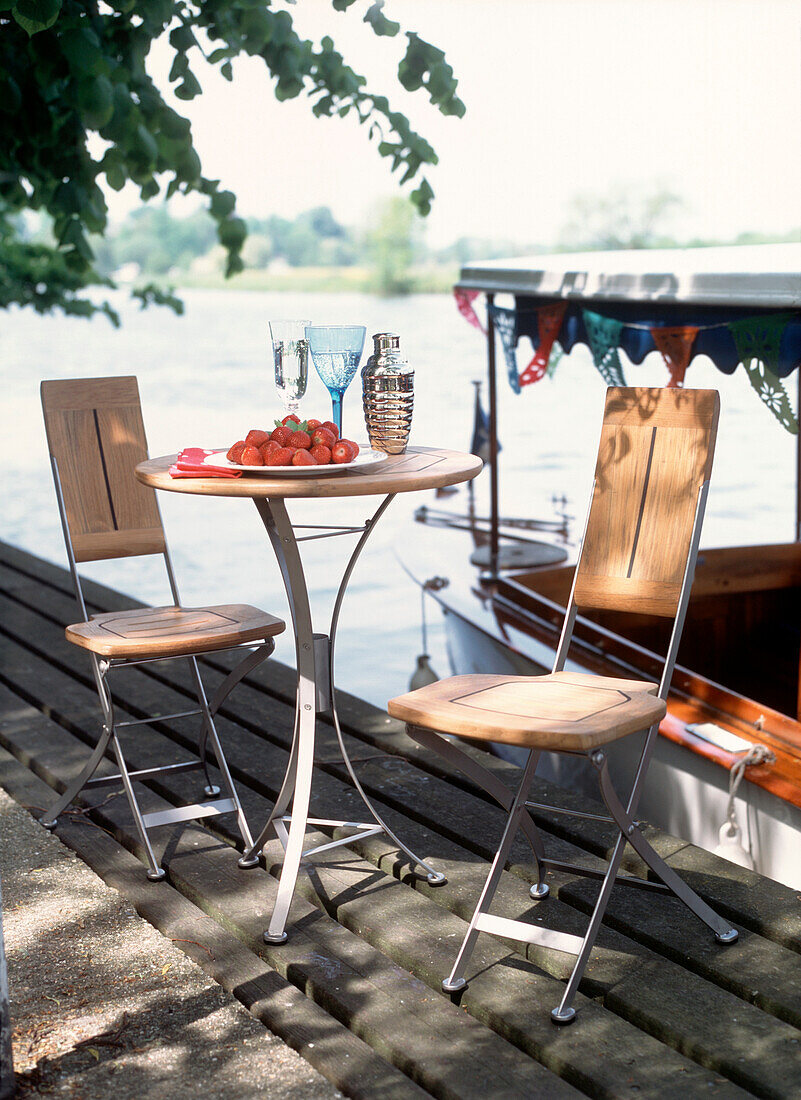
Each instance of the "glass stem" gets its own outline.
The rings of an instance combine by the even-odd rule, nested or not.
[[[332,391],[330,393],[332,401],[332,420],[336,426],[341,438],[342,430],[342,404],[344,395],[344,391]]]

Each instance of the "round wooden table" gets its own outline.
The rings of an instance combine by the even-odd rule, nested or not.
[[[413,863],[424,869],[430,884],[445,883],[445,877],[409,850],[380,817],[358,780],[344,743],[337,712],[334,688],[334,647],[340,608],[353,568],[373,527],[397,494],[444,487],[473,479],[483,466],[480,459],[470,454],[437,448],[409,447],[403,455],[391,456],[373,466],[309,476],[275,475],[266,471],[233,478],[173,478],[168,471],[177,456],[167,456],[140,463],[135,470],[138,480],[156,489],[184,494],[252,498],[262,519],[279,565],[289,604],[296,643],[298,688],[292,749],[284,780],[273,810],[245,859],[259,853],[273,827],[286,850],[276,901],[265,940],[272,944],[286,941],[285,925],[302,857],[318,849],[302,852],[307,825],[340,826],[355,825],[357,838],[385,832]],[[373,818],[371,822],[349,823],[309,818],[317,713],[330,711],[346,770]],[[298,544],[303,541],[347,533],[360,535],[342,575],[327,634],[314,633],[308,589]],[[361,527],[346,527],[324,523],[294,527],[287,514],[286,501],[293,499],[354,497],[380,495],[384,498],[370,519]],[[328,848],[354,840],[353,835],[320,847]],[[297,536],[296,531],[309,529],[321,532]]]

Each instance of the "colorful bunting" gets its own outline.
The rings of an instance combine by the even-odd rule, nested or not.
[[[658,326],[619,321],[585,309],[580,309],[594,363],[608,385],[626,386],[619,351],[623,328],[647,330],[661,354],[669,373],[668,387],[682,387],[698,332],[727,328],[733,340],[738,358],[743,364],[752,386],[780,423],[791,433],[798,434],[799,424],[778,371],[780,347],[786,326],[798,320],[798,312],[766,315],[701,326]],[[521,387],[539,381],[545,374],[552,375],[565,351],[555,342],[570,303],[563,302],[521,311],[529,314],[536,313],[539,342],[534,356],[523,372],[518,374],[516,351],[518,340],[518,315],[516,310],[490,305],[487,310],[501,338],[510,385],[515,393],[520,393]],[[459,311],[471,325],[485,332],[472,304],[480,291],[459,289],[453,291]]]
[[[780,344],[785,327],[792,314],[778,314],[767,316],[749,318],[729,323],[728,327],[736,346],[738,357],[742,362],[752,386],[766,405],[787,431],[798,435],[799,426],[782,381],[777,374],[777,368]]]
[[[624,323],[587,310],[582,310],[582,314],[594,363],[609,386],[626,386],[618,351],[620,337]]]
[[[668,387],[683,387],[685,375],[691,356],[692,347],[699,329],[695,326],[678,326],[676,327],[651,327],[650,333],[658,350],[659,350],[670,373]]]
[[[461,315],[472,325],[484,333],[486,332],[485,328],[475,311],[472,303],[481,292],[477,290],[469,290],[461,288],[455,288],[453,292],[457,307]]]
[[[545,374],[548,369],[552,348],[561,327],[568,302],[562,302],[537,309],[537,320],[539,343],[534,356],[519,378],[520,387],[539,381]]]
[[[520,386],[515,348],[518,340],[517,333],[516,314],[514,310],[501,307],[491,304],[488,310],[494,326],[500,337],[506,361],[508,377],[511,388],[516,394],[520,394]]]

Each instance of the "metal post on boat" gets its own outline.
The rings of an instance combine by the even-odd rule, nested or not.
[[[799,432],[796,438],[796,526],[795,541],[801,541],[801,432]],[[801,418],[801,365],[797,370],[797,416]]]
[[[494,294],[487,293],[487,337],[488,359],[490,484],[490,574],[497,578],[498,572],[499,541],[498,476],[497,423],[496,363],[495,344],[495,329],[491,308],[494,302]]]

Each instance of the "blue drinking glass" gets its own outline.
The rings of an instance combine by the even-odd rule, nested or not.
[[[332,401],[332,419],[342,436],[342,403],[345,391],[352,381],[358,367],[363,349],[367,327],[359,325],[308,325],[305,330],[310,353],[318,374],[329,391]]]

